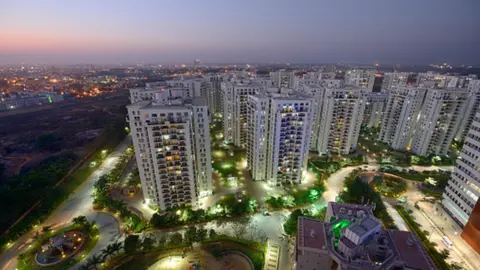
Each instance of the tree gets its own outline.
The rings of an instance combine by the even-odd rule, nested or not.
[[[42,232],[46,233],[51,231],[51,229],[52,231],[51,226],[43,226],[42,228]]]
[[[464,270],[465,268],[461,265],[456,262],[452,262],[454,263],[450,264],[450,268],[453,270]]]
[[[132,217],[128,217],[124,224],[124,225],[127,230],[132,230],[135,225],[134,221],[133,221]]]
[[[444,249],[440,252],[440,256],[445,260],[450,256],[450,250],[446,249]]]
[[[290,214],[287,220],[284,224],[283,226],[286,233],[290,235],[292,235],[295,233],[296,233],[298,217],[303,215],[303,213],[301,209],[296,209]]]
[[[185,232],[185,242],[190,243],[196,242],[197,240],[197,228],[195,226],[191,226],[187,228]]]
[[[120,242],[116,242],[110,245],[112,245],[112,250],[114,254],[118,254],[122,248],[122,243]]]
[[[197,241],[200,242],[204,241],[207,237],[207,230],[203,228],[199,228],[197,231]]]
[[[183,242],[183,238],[182,234],[181,234],[177,232],[178,233],[174,233],[170,236],[169,243],[172,244],[181,244]]]
[[[92,255],[87,261],[87,265],[90,267],[91,266],[96,266],[98,264],[102,263],[104,261],[101,255],[100,255],[94,254],[96,255]]]
[[[163,246],[167,241],[166,237],[162,235],[158,238],[157,242],[158,244],[158,246]]]
[[[140,244],[139,241],[139,236],[137,235],[129,235],[125,238],[124,245],[124,250],[126,254],[132,253],[138,250]]]
[[[281,198],[283,206],[286,207],[291,207],[295,206],[295,198],[293,196],[289,195],[287,196],[285,196]]]
[[[143,240],[142,245],[142,249],[145,251],[150,251],[153,247],[155,242],[154,242],[153,238],[147,237],[146,236]]]
[[[115,253],[115,249],[114,244],[110,244],[106,246],[101,252],[103,260],[106,260],[107,258]]]
[[[76,225],[83,225],[88,222],[87,218],[84,216],[80,216],[73,218],[72,223]]]
[[[210,239],[214,239],[217,235],[216,231],[214,229],[210,229],[209,232],[209,237]]]

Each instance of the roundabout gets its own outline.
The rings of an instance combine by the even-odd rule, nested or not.
[[[66,260],[81,250],[85,241],[84,236],[82,232],[76,230],[72,230],[61,233],[48,239],[41,247],[37,252],[35,258],[36,263],[41,266],[50,266],[55,265]]]
[[[373,179],[370,183],[374,189],[382,195],[388,197],[395,198],[399,198],[402,194],[406,192],[408,187],[406,181],[402,178],[395,175],[384,173],[385,174],[375,175]]]

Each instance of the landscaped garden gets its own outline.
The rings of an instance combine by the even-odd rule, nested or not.
[[[381,194],[387,197],[397,198],[407,191],[408,185],[402,178],[383,174],[385,175],[376,175],[371,183],[375,190]]]
[[[113,268],[121,270],[124,269],[184,269],[197,265],[203,269],[216,269],[228,265],[233,268],[238,269],[252,269],[251,265],[253,264],[253,269],[261,270],[264,262],[265,244],[231,237],[224,235],[219,235],[213,230],[196,229],[195,227],[190,227],[183,234],[178,232],[171,234],[167,237],[161,237],[157,240],[148,235],[142,239],[137,235],[131,235],[126,238],[123,246],[123,250],[119,255],[110,257],[105,263],[104,268],[112,269]]]
[[[241,162],[245,160],[246,156],[244,149],[237,147],[232,144],[222,144],[222,147],[217,147],[212,149],[212,154],[213,160],[212,167],[216,172],[220,174],[222,178],[226,178],[230,176],[237,177],[241,176],[238,169],[237,164],[241,164]]]
[[[367,183],[363,181],[357,176],[360,170],[355,170],[347,177],[344,183],[344,187],[343,191],[339,195],[339,201],[349,203],[360,204],[364,204],[368,202],[372,204],[374,203],[376,206],[373,212],[376,217],[381,220],[385,228],[396,229],[397,228],[391,216],[389,215],[381,197],[379,193],[374,190],[374,188]]]
[[[226,195],[213,206],[206,209],[207,210],[202,209],[194,210],[190,207],[172,209],[156,213],[151,217],[150,224],[156,229],[169,228],[191,224],[207,222],[216,219],[236,217],[255,213],[257,210],[257,202],[245,195],[242,199],[237,199],[236,195]]]
[[[84,215],[74,218],[71,225],[55,230],[48,227],[44,227],[36,234],[34,242],[30,244],[26,252],[19,256],[18,269],[66,269],[70,268],[84,258],[96,245],[98,238],[98,230],[94,223],[88,222]]]
[[[46,219],[50,214],[56,208],[81,184],[100,166],[105,158],[107,153],[112,150],[122,141],[126,134],[123,128],[119,129],[109,129],[105,136],[110,135],[110,137],[99,145],[97,149],[91,155],[80,160],[74,154],[67,152],[43,161],[40,165],[29,171],[6,182],[0,189],[0,202],[4,205],[10,205],[9,211],[3,211],[1,217],[2,227],[8,227],[11,222],[23,214],[30,209],[34,209],[17,223],[5,231],[0,238],[0,249],[5,248],[7,243],[14,241],[20,236],[32,229]],[[68,171],[76,167],[78,163],[78,168]]]
[[[139,233],[146,228],[146,222],[142,220],[142,218],[128,209],[127,204],[122,200],[116,200],[111,197],[110,191],[113,186],[117,184],[123,172],[127,166],[134,153],[133,147],[128,147],[124,152],[115,166],[109,173],[100,177],[94,185],[94,209],[104,209],[114,213],[122,219],[127,230]]]
[[[322,185],[317,185],[313,187],[308,189],[295,189],[287,195],[281,196],[272,196],[266,199],[265,203],[270,207],[274,209],[286,208],[290,208],[302,206],[314,203],[321,197],[325,189]]]

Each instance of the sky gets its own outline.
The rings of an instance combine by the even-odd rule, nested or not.
[[[171,0],[0,0],[0,64],[36,63],[61,64],[89,63],[96,64],[157,63],[193,63],[194,59],[199,59],[204,63],[256,63],[279,62],[302,63],[371,63],[376,59],[379,63],[400,64],[423,64],[447,62],[453,64],[480,64],[480,0],[311,0]]]

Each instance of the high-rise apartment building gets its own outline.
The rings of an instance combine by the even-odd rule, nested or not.
[[[404,87],[408,86],[408,80],[412,73],[406,72],[389,72],[384,74],[384,76],[382,85],[382,89],[395,89],[399,87]]]
[[[233,143],[238,146],[242,147],[246,146],[247,135],[248,131],[247,126],[247,105],[248,95],[254,95],[260,93],[264,88],[264,86],[260,84],[248,82],[244,83],[234,82],[228,82],[221,84],[223,100],[223,132],[225,140]]]
[[[426,94],[422,107],[419,120],[414,132],[413,139],[411,145],[410,151],[418,155],[426,156],[430,154],[439,155],[446,155],[464,114],[467,96],[467,91],[463,89],[454,88],[456,89],[429,89]]]
[[[208,87],[202,91],[202,95],[206,98],[209,106],[212,117],[216,114],[223,114],[223,106],[222,108],[223,103],[221,89],[221,83],[229,81],[229,75],[220,75],[215,74],[211,75],[208,75],[203,78],[208,83]]]
[[[363,88],[365,88],[371,91],[373,88],[375,77],[376,71],[371,69],[368,69],[357,68],[353,69],[350,69],[345,72],[345,84],[347,85],[351,85]]]
[[[181,89],[182,91],[182,96],[186,98],[200,97],[201,96],[200,89],[202,83],[202,79],[187,79],[182,78],[178,79],[166,81],[167,86],[168,86],[172,89]]]
[[[456,165],[443,195],[443,199],[442,203],[445,209],[449,212],[451,216],[461,224],[465,226],[472,212],[472,211],[480,196],[480,109],[476,108],[477,112],[464,143],[462,152],[457,160]]]
[[[389,96],[388,91],[383,91],[381,92],[368,92],[366,96],[366,102],[363,120],[363,126],[370,128],[376,128],[381,126],[383,115],[385,111]]]
[[[288,89],[271,88],[266,91],[255,95],[248,95],[248,111],[247,116],[248,122],[247,165],[252,174],[253,180],[266,180],[270,185],[274,185],[287,182],[294,183],[301,183],[302,175],[307,165],[310,140],[312,109],[312,98],[308,95]]]
[[[270,72],[270,78],[272,82],[274,87],[296,89],[297,79],[294,71],[287,71],[282,69],[274,72]]]
[[[399,87],[390,90],[387,104],[383,118],[379,139],[388,144],[394,149],[401,150],[406,150],[409,146],[412,134],[416,125],[426,91],[424,88],[408,87]]]
[[[131,103],[135,103],[144,100],[152,100],[155,98],[155,94],[169,88],[166,82],[157,82],[153,83],[146,83],[146,87],[143,87],[133,88],[129,90],[130,94],[130,101]]]
[[[129,122],[145,201],[158,207],[163,210],[183,205],[197,206],[199,197],[210,195],[212,190],[210,141],[209,124],[210,120],[208,107],[205,99],[201,98],[186,99],[182,98],[181,89],[172,95],[170,91],[158,92],[154,100],[143,100],[127,106]]]
[[[462,117],[461,122],[458,128],[455,138],[458,141],[464,141],[466,137],[474,118],[476,114],[476,109],[480,108],[480,80],[471,80],[468,84],[468,95],[464,114],[460,117]]]
[[[367,90],[362,88],[346,86],[344,88],[338,89],[333,89],[327,88],[324,95],[322,109],[317,145],[317,151],[322,154],[329,153],[348,154],[356,148],[365,108]]]
[[[305,83],[301,81],[298,86],[297,91],[303,93],[312,97],[312,120],[310,142],[310,149],[317,152],[318,135],[320,132],[321,117],[323,105],[323,101],[325,94],[325,88],[321,85],[319,80],[315,84],[309,83]]]

